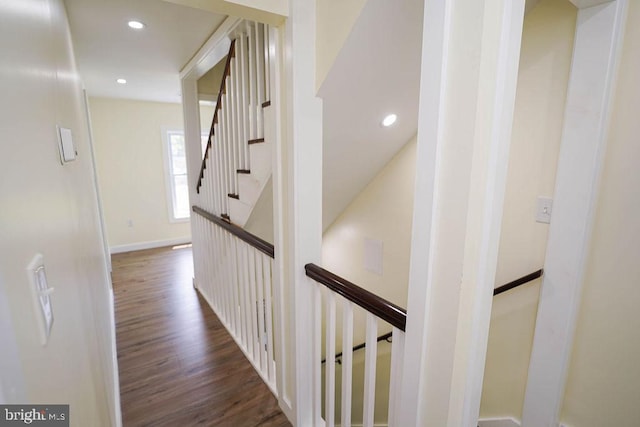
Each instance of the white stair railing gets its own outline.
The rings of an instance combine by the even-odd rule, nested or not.
[[[238,207],[249,206],[251,202],[246,194],[241,195],[241,187],[257,201],[263,183],[267,181],[271,172],[272,158],[267,139],[273,139],[273,135],[265,136],[265,119],[273,120],[273,113],[265,114],[269,80],[266,69],[270,64],[270,49],[266,46],[268,26],[253,22],[241,22],[233,32],[206,150],[203,160],[197,186],[199,197],[198,206],[193,206],[192,235],[196,286],[265,382],[277,396],[274,338],[274,318],[280,305],[275,300],[272,278],[274,246],[240,228],[244,217],[237,215]]]
[[[306,273],[312,280],[308,282],[317,286],[316,295],[324,295],[321,299],[325,309],[316,312],[316,325],[324,324],[324,347],[320,355],[316,355],[316,359],[322,361],[317,367],[316,378],[320,378],[320,374],[324,368],[324,388],[321,381],[315,384],[314,403],[318,409],[323,407],[322,413],[323,423],[328,427],[339,425],[343,427],[351,426],[354,421],[366,427],[373,427],[381,422],[391,426],[397,426],[396,418],[398,407],[399,384],[403,357],[406,316],[405,310],[362,288],[314,264],[306,264]],[[354,333],[364,337],[364,361],[362,394],[358,396],[354,395],[354,368],[356,364],[353,352],[361,349],[363,345],[354,346]],[[377,371],[380,361],[377,353],[380,342],[386,342],[387,337],[392,340],[391,355],[388,378],[381,378]],[[376,387],[388,387],[388,401],[383,403],[387,407],[376,410]],[[337,388],[336,361],[339,357],[341,367],[340,388]],[[391,329],[391,336],[378,337],[379,324],[386,329]],[[362,414],[353,414],[353,402],[362,402]],[[363,325],[354,321],[356,309],[364,318]],[[342,314],[341,328],[338,328],[337,314],[340,310]],[[383,413],[382,420],[373,420],[376,413]],[[341,343],[342,350],[337,354],[336,343]],[[336,390],[340,393],[341,398],[337,399]]]
[[[197,192],[205,195],[203,206],[214,214],[235,222],[242,226],[248,215],[244,213],[233,219],[231,215],[235,205],[238,211],[237,202],[228,199],[240,200],[240,175],[252,173],[252,163],[251,144],[265,142],[265,123],[264,110],[270,103],[270,81],[269,68],[272,56],[269,50],[268,25],[254,22],[245,22],[237,26],[229,51],[221,84],[208,142],[197,185]],[[259,181],[258,185],[264,184],[269,177],[263,175],[253,178]],[[245,200],[241,201],[250,211],[255,200]],[[262,156],[270,163],[270,155]],[[265,169],[256,164],[259,170]],[[255,191],[250,194],[255,198]]]
[[[193,242],[198,249],[194,254],[194,264],[198,289],[262,378],[276,396],[278,395],[276,384],[276,364],[274,348],[274,290],[272,277],[274,250],[272,245],[256,237],[242,229],[203,209],[194,206],[193,225],[194,229]]]

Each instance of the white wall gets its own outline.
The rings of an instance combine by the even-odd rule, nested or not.
[[[273,244],[274,240],[273,219],[273,181],[270,177],[252,210],[252,211],[244,227],[247,231],[255,235],[268,242]]]
[[[637,115],[640,110],[640,87],[638,80],[640,69],[640,2],[630,0],[620,71],[614,96],[612,117],[591,245],[584,282],[582,298],[561,418],[562,422],[575,427],[618,426],[636,426],[640,417],[640,341],[637,334],[640,329],[640,313],[637,308],[640,297],[640,262],[640,173],[637,162],[640,157],[640,122]]]
[[[413,186],[415,174],[415,155],[416,141],[414,136],[391,160],[325,231],[323,238],[322,259],[323,267],[388,300],[402,307],[407,306],[407,288],[409,268],[409,256],[413,206]],[[383,241],[383,275],[372,273],[364,268],[364,238],[379,240]]]
[[[133,249],[142,245],[161,245],[190,240],[190,222],[170,222],[168,194],[164,168],[162,130],[183,130],[182,106],[177,104],[101,98],[89,98],[99,183],[104,211],[109,244],[112,250]],[[207,133],[213,114],[213,107],[201,107],[201,126]]]
[[[365,4],[367,0],[351,0],[347,1],[339,0],[323,0],[317,2],[316,43],[316,88],[320,88],[350,32]]]
[[[497,287],[543,267],[549,226],[535,221],[536,200],[538,196],[553,197],[553,193],[575,29],[577,10],[568,1],[542,0],[525,16],[509,164],[496,281]],[[480,417],[510,416],[520,420],[534,331],[540,281],[539,280],[494,298]]]
[[[48,403],[71,404],[71,426],[114,426],[116,375],[112,361],[110,286],[100,232],[99,218],[81,83],[76,69],[68,24],[62,0],[29,1],[5,0],[0,3],[0,94],[0,120],[3,133],[0,172],[0,287],[0,295],[10,312],[10,320],[0,315],[0,330],[13,332],[14,341],[7,346],[14,350],[13,367],[5,363],[5,343],[1,347],[0,375],[4,398],[11,403]],[[51,297],[55,322],[46,348],[40,344],[34,308],[25,269],[36,253],[43,253],[49,285],[56,289]],[[78,153],[77,161],[62,166],[58,155],[56,124],[71,128]]]

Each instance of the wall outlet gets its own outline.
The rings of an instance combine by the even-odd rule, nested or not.
[[[133,228],[133,221],[130,219],[128,219],[127,222],[127,226],[131,228],[132,226]]]
[[[545,223],[549,224],[551,219],[553,200],[550,198],[539,197],[537,201],[536,212],[536,221],[540,223]]]

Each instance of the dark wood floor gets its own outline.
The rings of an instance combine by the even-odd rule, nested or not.
[[[192,287],[192,256],[190,248],[177,249],[163,248],[114,255],[112,276],[115,296],[117,342],[123,422],[125,427],[144,426],[290,426],[278,406],[275,398],[260,378],[207,304]]]

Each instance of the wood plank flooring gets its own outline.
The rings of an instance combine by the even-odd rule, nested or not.
[[[114,255],[112,259],[121,401],[124,427],[151,426],[187,427],[192,426],[291,426],[277,405],[276,400],[208,305],[192,286],[193,267],[191,249],[162,248]]]

